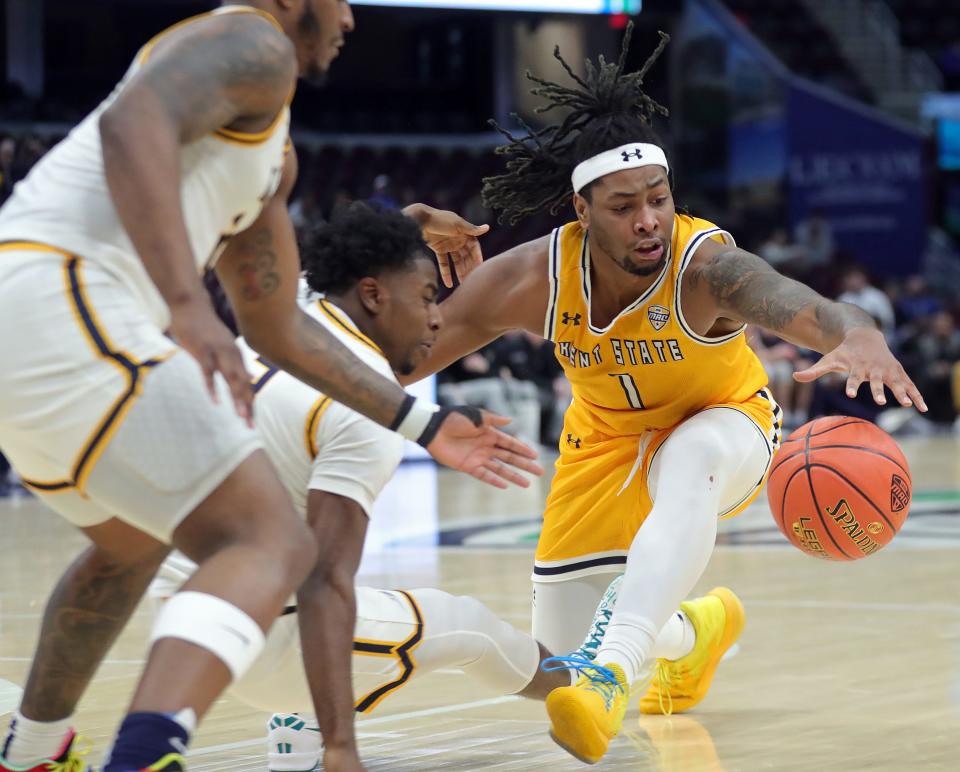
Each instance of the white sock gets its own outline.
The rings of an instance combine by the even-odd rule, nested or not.
[[[658,635],[650,655],[651,657],[672,660],[680,659],[690,653],[695,645],[696,635],[692,623],[683,611],[676,611],[668,620]],[[621,575],[613,579],[596,610],[591,627],[584,641],[576,652],[589,659],[594,660],[606,634],[616,603],[623,576]]]
[[[677,660],[689,654],[693,649],[696,639],[696,633],[691,621],[683,611],[678,611],[672,615],[661,631],[652,650],[653,657],[669,660]]]
[[[188,707],[182,709],[175,714],[171,714],[171,718],[183,727],[183,729],[187,732],[188,736],[192,736],[195,732],[197,727],[197,716],[193,709]]]
[[[616,664],[622,668],[628,684],[632,685],[642,673],[644,663],[657,637],[657,623],[639,615],[626,612],[617,612],[608,627],[595,661],[602,665]]]
[[[591,626],[583,642],[575,653],[579,654],[593,661],[606,635],[608,625],[613,614],[623,576],[619,574],[609,585],[596,609]]]
[[[7,737],[3,749],[3,759],[13,765],[24,766],[46,760],[54,759],[61,751],[70,729],[71,717],[52,722],[40,722],[25,718],[18,709],[11,720]]]

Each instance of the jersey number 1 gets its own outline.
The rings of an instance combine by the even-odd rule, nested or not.
[[[633,377],[630,373],[609,373],[610,377],[614,377],[618,379],[630,407],[636,409],[644,409],[644,405]]]

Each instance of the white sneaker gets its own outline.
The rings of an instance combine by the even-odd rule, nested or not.
[[[312,716],[295,714],[277,713],[272,715],[267,725],[268,769],[272,772],[313,772],[320,769],[323,746],[318,724]]]

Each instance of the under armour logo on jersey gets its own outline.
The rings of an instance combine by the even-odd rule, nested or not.
[[[670,318],[670,312],[668,308],[658,305],[653,305],[648,308],[648,318],[654,329],[658,331],[662,329]]]
[[[575,326],[580,326],[581,314],[579,313],[572,315],[567,312],[563,312],[561,320],[563,324],[567,325],[572,323]]]
[[[633,152],[623,151],[621,153],[623,160],[625,163],[629,162],[631,158],[642,159],[643,157],[642,152],[640,148],[636,148]]]
[[[580,449],[582,440],[578,437],[575,438],[572,433],[567,433],[566,437],[566,441],[568,445],[575,447],[576,449]]]

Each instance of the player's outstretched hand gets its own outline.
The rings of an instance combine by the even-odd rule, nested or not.
[[[249,375],[232,334],[217,317],[205,293],[202,298],[171,309],[170,333],[181,347],[193,356],[202,368],[207,387],[212,399],[217,401],[214,377],[217,372],[221,373],[229,386],[237,414],[252,426],[253,410],[252,406],[253,396]]]
[[[474,225],[453,212],[445,210],[439,210],[423,204],[414,204],[403,211],[420,224],[425,242],[437,256],[442,280],[447,287],[453,287],[452,268],[455,268],[458,277],[462,282],[471,271],[482,263],[482,253],[478,238],[489,231],[489,225]]]
[[[455,408],[448,410],[435,436],[426,446],[429,453],[439,462],[470,475],[496,488],[507,488],[509,483],[526,488],[530,481],[517,470],[538,476],[543,475],[543,469],[535,460],[538,455],[536,451],[521,441],[495,428],[508,424],[510,419],[474,408]],[[467,416],[479,414],[479,424]]]
[[[860,386],[864,381],[869,381],[874,401],[879,405],[885,405],[884,385],[888,386],[900,404],[905,407],[916,406],[919,411],[926,412],[927,407],[921,394],[902,366],[889,350],[881,332],[875,329],[857,328],[848,332],[842,343],[811,366],[794,374],[795,381],[810,382],[830,372],[847,373],[846,393],[849,398],[855,397]]]

